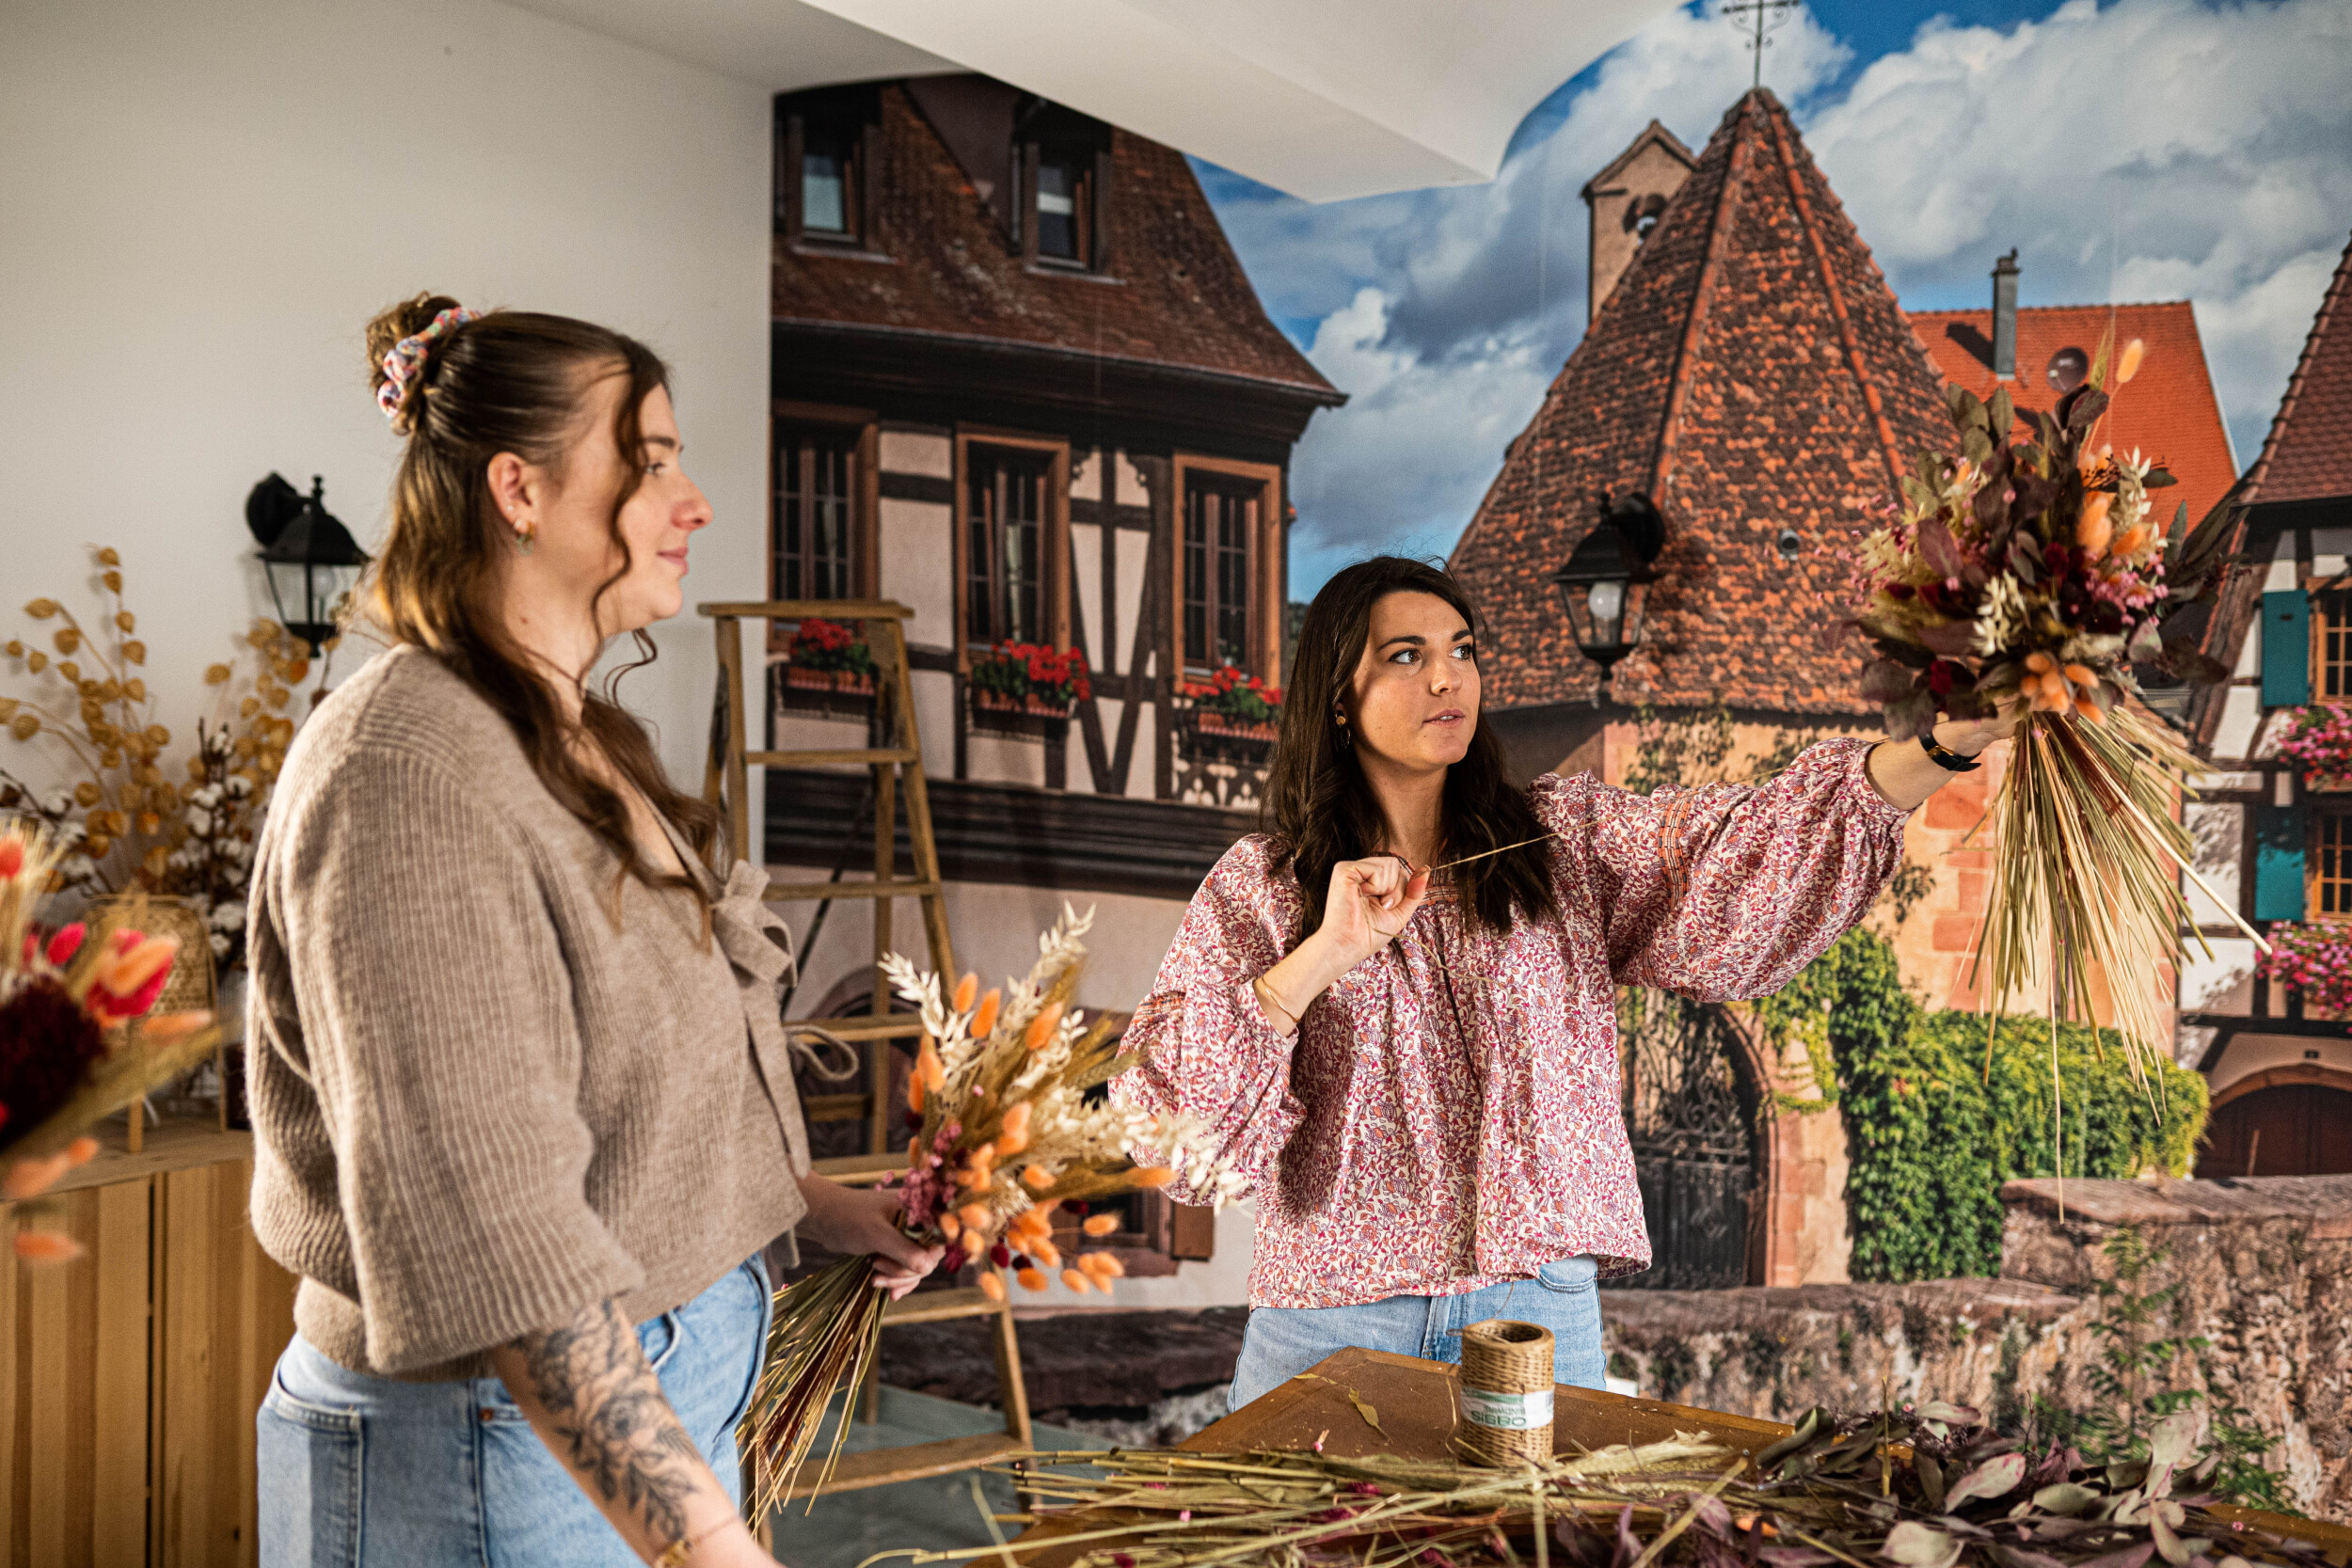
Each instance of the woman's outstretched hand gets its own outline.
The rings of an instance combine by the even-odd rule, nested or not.
[[[795,1233],[842,1255],[872,1254],[877,1259],[876,1284],[889,1291],[894,1300],[902,1298],[939,1266],[945,1248],[919,1244],[905,1236],[897,1224],[900,1210],[898,1196],[889,1189],[847,1187],[814,1173],[799,1179],[807,1210]]]

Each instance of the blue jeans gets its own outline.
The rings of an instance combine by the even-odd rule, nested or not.
[[[281,1356],[258,1416],[259,1557],[262,1568],[453,1568],[457,1565],[638,1568],[640,1560],[553,1455],[497,1376],[433,1383],[405,1383],[344,1370],[297,1335]],[[765,1352],[771,1296],[765,1264],[755,1256],[681,1307],[644,1323],[637,1332],[669,1402],[724,1487],[736,1495],[741,1479],[734,1433],[751,1399]]]
[[[1237,1410],[1343,1348],[1356,1347],[1459,1364],[1463,1328],[1493,1318],[1537,1323],[1554,1334],[1554,1379],[1561,1384],[1597,1389],[1604,1387],[1605,1361],[1595,1259],[1581,1255],[1544,1265],[1534,1278],[1517,1280],[1451,1296],[1400,1295],[1357,1305],[1314,1308],[1252,1307],[1228,1401],[1229,1410]]]

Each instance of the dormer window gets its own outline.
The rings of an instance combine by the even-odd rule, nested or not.
[[[778,98],[777,224],[780,233],[795,244],[868,251],[878,248],[872,228],[879,131],[879,101],[872,89],[849,88],[788,95]]]
[[[1037,102],[1020,120],[1013,144],[1018,177],[1015,235],[1027,263],[1051,269],[1102,273],[1107,270],[1108,230],[1105,201],[1111,168],[1111,128],[1050,103]]]

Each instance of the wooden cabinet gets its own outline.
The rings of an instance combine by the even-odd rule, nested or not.
[[[249,1227],[250,1137],[199,1122],[151,1129],[140,1154],[123,1152],[118,1127],[103,1153],[63,1183],[59,1214],[41,1223],[65,1228],[87,1252],[74,1263],[28,1268],[0,1250],[0,1547],[18,1568],[227,1568],[256,1563],[254,1416],[278,1355],[292,1336],[294,1279],[260,1251]]]

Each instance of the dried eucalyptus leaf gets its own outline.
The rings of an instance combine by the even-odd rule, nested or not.
[[[1916,1454],[1914,1468],[1921,1483],[1923,1493],[1931,1511],[1939,1513],[1947,1512],[1945,1478],[1941,1467],[1933,1456],[1923,1451]]]
[[[1915,1521],[1901,1521],[1889,1531],[1881,1555],[1908,1568],[1950,1568],[1958,1560],[1962,1547],[1959,1540],[1941,1530]]]
[[[2195,1410],[2182,1410],[2166,1417],[2155,1425],[2151,1435],[2150,1462],[2153,1465],[2169,1467],[2178,1465],[2188,1456],[2195,1444],[2201,1418]]]
[[[1997,1498],[2015,1489],[2024,1478],[2027,1461],[2023,1453],[2012,1452],[1995,1456],[1969,1471],[1950,1489],[1947,1501],[1947,1511],[1957,1511],[1964,1502],[1979,1498]]]
[[[2100,1495],[2090,1488],[2071,1482],[2062,1482],[2040,1488],[2033,1496],[2032,1500],[2035,1506],[2052,1513],[2066,1515],[2077,1514],[2098,1500]]]
[[[2007,388],[1999,388],[1987,404],[1987,426],[1996,437],[2004,437],[2013,425],[2015,419],[2013,400]]]

